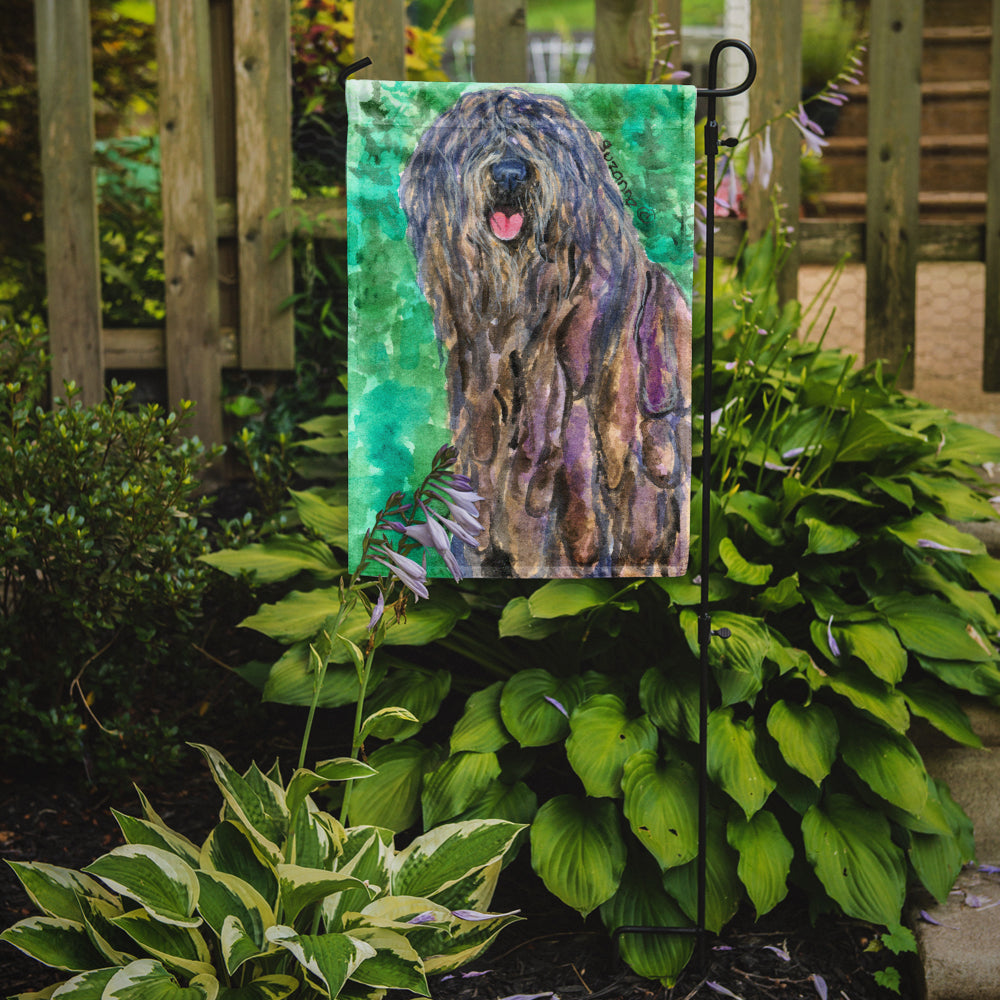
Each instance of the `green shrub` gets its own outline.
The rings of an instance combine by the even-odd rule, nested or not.
[[[502,821],[450,824],[397,850],[389,830],[360,826],[347,829],[313,802],[311,794],[331,782],[369,779],[373,769],[352,758],[339,758],[296,770],[285,786],[276,766],[265,774],[255,765],[241,775],[215,750],[201,746],[225,803],[221,819],[200,847],[167,826],[141,795],[144,819],[115,813],[127,842],[79,872],[47,864],[14,862],[10,865],[42,915],[25,919],[4,931],[0,938],[49,966],[73,975],[57,992],[68,997],[162,997],[240,1000],[329,997],[380,999],[391,988],[429,997],[426,974],[448,972],[476,958],[517,913],[487,913],[503,860],[522,828]]]
[[[72,384],[50,410],[38,405],[45,393],[45,357],[40,351],[41,326],[0,323],[0,587],[0,670],[3,676],[0,739],[6,757],[61,763],[80,758],[96,770],[122,768],[146,756],[176,752],[176,735],[166,715],[157,714],[157,682],[165,685],[191,662],[187,639],[197,623],[207,574],[196,558],[207,550],[206,533],[197,520],[204,503],[193,499],[207,456],[205,447],[184,433],[188,405],[177,416],[153,406],[129,409],[130,386],[113,385],[104,403],[83,407]]]

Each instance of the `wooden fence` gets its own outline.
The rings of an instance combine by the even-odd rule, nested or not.
[[[294,218],[308,218],[312,235],[341,240],[346,234],[344,201],[309,201],[290,212],[291,192],[289,0],[157,0],[157,17],[166,286],[165,329],[105,330],[101,325],[87,0],[36,0],[50,325],[54,386],[73,378],[87,401],[100,399],[108,369],[166,369],[169,400],[188,398],[198,402],[196,431],[205,441],[222,441],[221,369],[277,370],[293,366],[293,317],[282,305],[292,291],[291,255],[286,246]],[[917,261],[986,261],[984,389],[1000,390],[1000,18],[1000,0],[993,0],[987,215],[985,224],[919,222],[918,185],[922,0],[871,0],[867,212],[865,221],[799,220],[797,211],[783,220],[797,232],[796,246],[781,279],[783,295],[795,295],[798,264],[835,262],[848,252],[867,268],[866,355],[897,363],[911,350],[903,378],[912,384]],[[750,96],[751,128],[799,102],[802,0],[753,0],[751,37],[760,69]],[[681,0],[595,0],[595,67],[600,82],[641,82],[648,58],[650,14],[680,25]],[[476,76],[481,81],[514,82],[526,79],[525,0],[476,0]],[[731,253],[745,228],[758,235],[772,218],[771,199],[798,206],[800,136],[787,121],[773,135],[776,167],[768,189],[748,192],[746,223],[726,219],[716,243],[720,255]],[[355,51],[372,57],[371,77],[404,78],[405,0],[357,0]]]

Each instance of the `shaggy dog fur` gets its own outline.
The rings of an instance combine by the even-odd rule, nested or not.
[[[687,562],[688,472],[690,461],[690,311],[667,272],[647,258],[595,136],[560,98],[513,89],[468,92],[426,130],[402,174],[400,198],[418,265],[419,284],[433,311],[435,328],[446,361],[451,425],[461,468],[485,499],[479,506],[484,527],[480,552],[462,555],[473,573],[488,576],[639,576],[683,573]]]

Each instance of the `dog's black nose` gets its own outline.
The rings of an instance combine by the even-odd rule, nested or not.
[[[516,157],[505,157],[493,165],[491,172],[494,182],[507,193],[513,193],[519,185],[525,181],[528,172],[527,165],[520,159]]]

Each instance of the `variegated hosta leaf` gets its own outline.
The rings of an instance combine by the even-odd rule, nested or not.
[[[503,724],[500,708],[500,696],[504,685],[502,681],[498,681],[471,695],[468,699],[462,716],[455,725],[451,736],[450,749],[452,754],[462,751],[473,751],[482,753],[495,752],[510,742],[511,738]]]
[[[440,932],[437,944],[424,957],[424,969],[427,974],[439,974],[452,971],[466,965],[480,956],[490,945],[503,928],[522,918],[515,912],[500,914],[480,914],[474,919],[464,919],[461,915],[469,911],[453,910],[454,919],[449,932]],[[415,946],[419,947],[419,943],[415,941]]]
[[[351,780],[373,777],[377,772],[373,767],[353,758],[335,758],[317,764],[313,770],[303,768],[296,770],[289,782],[285,795],[286,806],[289,814],[294,815],[306,798],[318,789],[333,781]]]
[[[112,922],[123,931],[148,953],[159,959],[168,967],[179,969],[190,975],[209,974],[213,972],[210,953],[202,935],[194,929],[160,922],[152,917],[144,910],[138,909],[114,918]]]
[[[750,820],[737,816],[729,822],[727,830],[728,843],[740,853],[737,872],[759,917],[768,912],[788,894],[787,879],[794,854],[794,849],[783,833],[775,816],[766,810],[760,810]]]
[[[372,891],[385,892],[389,886],[392,849],[391,832],[372,827],[353,827],[348,830],[337,868],[343,875],[351,875],[366,884],[368,888],[346,889],[323,900],[322,907],[324,923],[327,930],[341,930],[343,913],[360,911],[370,903]]]
[[[138,949],[132,939],[122,932],[113,922],[115,918],[122,915],[124,911],[120,902],[110,903],[103,899],[87,896],[81,898],[84,921],[92,942],[105,958],[105,964],[123,966],[140,957]]]
[[[116,966],[88,971],[73,977],[60,985],[53,992],[51,987],[42,993],[20,994],[10,1000],[40,1000],[44,997],[52,997],[58,1000],[99,1000],[103,997],[105,988],[121,967]]]
[[[216,826],[202,846],[200,864],[201,870],[222,872],[234,876],[251,885],[273,907],[277,906],[278,890],[277,876],[273,866],[241,824],[231,821],[224,821]]]
[[[676,760],[661,761],[653,750],[635,753],[625,764],[622,785],[624,793],[624,813],[636,837],[657,861],[662,870],[686,863],[696,856],[698,851],[697,782],[690,765]]]
[[[158,962],[150,959],[141,959],[116,972],[105,988],[101,1000],[216,1000],[219,994],[219,984],[213,975],[198,975],[185,987],[180,986],[174,976]]]
[[[334,868],[344,840],[344,829],[334,817],[317,809],[311,799],[307,799],[305,805],[294,814],[289,840],[285,847],[286,861],[306,867],[328,869]]]
[[[719,933],[724,925],[732,918],[744,896],[744,890],[737,874],[737,856],[727,843],[724,818],[713,810],[708,816],[706,859],[706,891],[705,926],[714,933]],[[698,901],[697,859],[684,865],[670,869],[662,874],[663,887],[678,903],[687,916],[693,921],[697,919]]]
[[[351,979],[368,986],[390,989],[404,989],[422,996],[430,996],[421,957],[403,935],[390,929],[368,926],[360,926],[350,931],[351,937],[365,942],[375,949],[375,955],[363,961],[351,975]]]
[[[369,899],[374,895],[374,891],[369,889],[360,879],[335,871],[326,871],[293,865],[281,864],[277,868],[279,879],[282,909],[285,918],[293,922],[305,907],[336,893],[349,889],[360,889],[369,893]]]
[[[467,908],[483,911],[489,910],[506,857],[502,857],[487,866],[480,868],[435,894],[435,901],[452,910]],[[524,831],[523,826],[514,841],[518,840]]]
[[[79,900],[81,896],[89,896],[113,903],[117,900],[97,880],[75,870],[38,862],[8,861],[9,865],[34,904],[46,915],[79,921],[83,916]]]
[[[333,933],[318,935],[298,935],[290,926],[276,925],[266,932],[269,941],[289,951],[311,978],[327,990],[330,996],[337,996],[347,980],[364,961],[375,956],[375,949],[365,942],[342,933]]]
[[[593,695],[576,708],[571,715],[570,724],[571,733],[566,742],[566,753],[570,765],[581,780],[588,796],[618,798],[622,793],[621,788],[623,767],[627,759],[639,750],[654,750],[658,741],[658,731],[650,718],[645,715],[629,720],[625,710],[625,703],[615,695]]]
[[[809,778],[818,786],[829,773],[835,759],[839,736],[839,731],[833,712],[826,706],[815,701],[806,706],[777,699],[769,712],[766,725],[769,733],[778,743],[783,758],[792,767]]]
[[[100,878],[110,889],[139,903],[151,916],[164,923],[185,927],[197,927],[202,920],[195,913],[199,891],[198,880],[192,867],[171,851],[142,844],[128,844],[114,849],[88,866],[83,870]]]
[[[501,717],[505,728],[524,747],[548,745],[564,738],[569,730],[569,716],[584,696],[583,681],[578,677],[561,679],[541,668],[519,671],[505,683],[500,699]]]
[[[84,925],[79,922],[57,917],[34,916],[20,921],[0,933],[0,941],[5,941],[42,963],[55,968],[74,972],[102,967],[106,962],[91,942]]]
[[[198,871],[200,894],[198,908],[205,920],[219,938],[223,938],[224,927],[229,919],[238,921],[242,937],[249,938],[256,954],[266,950],[264,931],[276,922],[271,906],[250,884],[225,873]],[[227,970],[230,974],[251,955],[244,955],[245,949],[241,943],[239,961],[230,965],[230,958],[234,956],[232,948],[226,949]],[[234,940],[235,928],[229,931],[230,939]]]
[[[481,820],[446,824],[419,836],[394,858],[391,884],[393,893],[432,898],[467,876],[499,861],[510,848],[522,826],[501,820]]]
[[[622,837],[615,803],[605,799],[581,799],[567,794],[550,799],[541,806],[532,825],[530,834],[532,866],[552,893],[585,916],[613,895],[618,888],[626,863],[626,847]]]
[[[674,900],[663,889],[655,863],[638,855],[630,859],[617,892],[600,907],[600,915],[607,930],[613,933],[618,927],[689,927],[692,923]],[[659,981],[671,987],[690,959],[694,946],[694,936],[689,934],[625,934],[619,937],[620,955],[637,974]]]
[[[707,762],[709,777],[739,804],[748,818],[761,808],[777,784],[758,763],[756,752],[756,735],[753,718],[738,722],[733,717],[733,707],[714,709],[708,718],[708,733]]]
[[[218,1000],[284,1000],[292,995],[300,987],[300,980],[288,975],[273,974],[260,977],[247,984],[237,987],[224,988],[219,992]]]
[[[454,818],[478,799],[489,785],[499,777],[501,770],[495,753],[461,752],[450,756],[437,769],[426,776],[421,797],[424,826],[429,828]]]
[[[129,816],[113,809],[111,810],[127,842],[131,844],[143,844],[160,848],[176,855],[193,867],[197,866],[200,852],[198,847],[187,838],[164,826],[150,821]]]
[[[806,856],[826,890],[848,916],[883,925],[892,925],[899,922],[905,891],[905,866],[901,849],[893,843],[889,824],[882,813],[867,807],[846,794],[832,794],[823,802],[810,808],[803,819],[802,827]]]
[[[191,744],[202,752],[208,762],[215,781],[228,807],[249,832],[271,863],[277,863],[280,857],[280,845],[286,835],[289,817],[283,789],[254,768],[244,777],[232,768],[219,752],[205,745]]]

